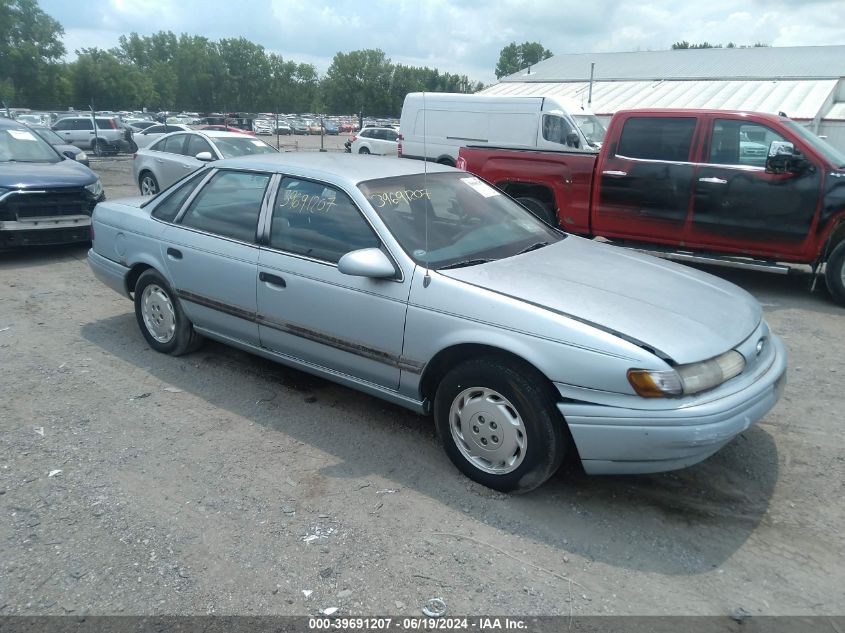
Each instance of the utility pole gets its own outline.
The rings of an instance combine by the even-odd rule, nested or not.
[[[91,114],[91,121],[93,126],[94,136],[94,148],[96,156],[100,156],[102,152],[99,141],[98,132],[94,109],[94,103],[92,98],[89,107]]]
[[[321,141],[320,152],[325,152],[326,150],[324,147],[324,138],[325,132],[323,115],[321,113],[320,117],[321,135]]]
[[[588,108],[592,109],[591,108],[592,94],[594,75],[595,62],[591,62],[591,68],[589,84],[588,99]]]

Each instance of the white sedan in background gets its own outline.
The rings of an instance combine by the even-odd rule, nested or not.
[[[261,140],[240,133],[219,131],[193,131],[189,130],[172,133],[161,137],[148,148],[137,150],[133,164],[133,174],[142,195],[153,195],[208,163],[220,159],[279,152],[276,148]]]
[[[366,127],[353,137],[351,148],[352,154],[370,154],[396,156],[398,155],[398,133],[395,129],[380,127]]]
[[[178,124],[157,124],[148,127],[142,131],[135,131],[133,135],[133,139],[139,148],[147,147],[164,135],[178,131],[189,131],[192,129],[186,125]]]

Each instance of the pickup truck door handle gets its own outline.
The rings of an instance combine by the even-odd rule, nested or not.
[[[259,280],[264,283],[271,287],[278,289],[286,287],[286,282],[282,277],[264,272],[259,272]]]
[[[704,178],[699,178],[699,182],[713,184],[727,184],[727,180],[715,177],[702,177]]]
[[[182,252],[177,249],[173,248],[167,248],[166,252],[168,257],[172,259],[181,260],[183,256]]]
[[[613,177],[625,177],[629,174],[625,171],[617,170],[603,170],[602,175]]]

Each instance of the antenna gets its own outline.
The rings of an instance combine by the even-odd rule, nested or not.
[[[422,197],[423,203],[425,230],[425,240],[424,244],[425,250],[425,263],[426,269],[422,287],[426,288],[430,285],[431,279],[429,265],[429,201],[427,197]],[[425,91],[422,92],[423,110],[423,141],[424,149],[423,153],[424,167],[424,188],[427,192],[427,165],[428,161],[427,146],[426,119],[427,121],[426,96]]]

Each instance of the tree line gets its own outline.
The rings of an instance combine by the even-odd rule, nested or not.
[[[363,113],[370,115],[399,115],[405,94],[414,91],[476,92],[484,86],[466,76],[395,63],[381,50],[369,49],[336,54],[324,77],[320,77],[314,65],[288,60],[242,37],[214,41],[205,37],[162,31],[145,37],[136,33],[120,37],[118,46],[112,49],[82,48],[73,62],[62,62],[66,50],[61,40],[64,28],[38,6],[37,0],[0,0],[0,96],[8,106],[38,109],[94,108],[100,110],[179,110],[203,112],[221,111]]]

